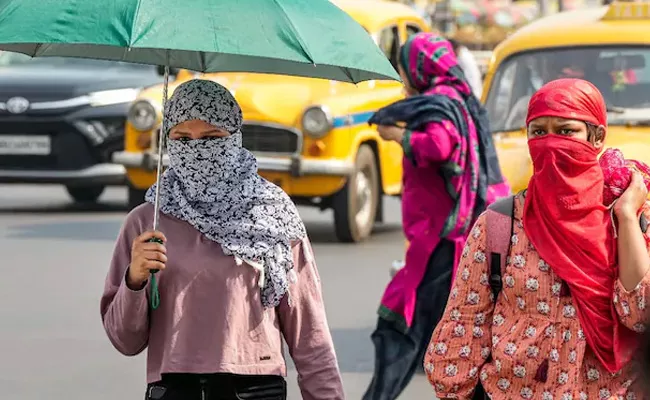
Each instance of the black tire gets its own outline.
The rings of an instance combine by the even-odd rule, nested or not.
[[[140,189],[129,187],[128,190],[128,211],[132,210],[144,202],[145,195],[147,190],[145,189]]]
[[[66,189],[69,195],[78,203],[95,203],[103,193],[105,189],[105,186],[99,185],[95,185],[91,186],[66,186]]]
[[[334,195],[332,204],[334,212],[334,221],[336,236],[340,242],[361,242],[371,235],[375,222],[380,198],[380,181],[378,168],[374,152],[369,145],[364,144],[360,146],[356,157],[355,170],[343,188]],[[360,222],[357,217],[360,211],[359,199],[360,198],[358,180],[365,178],[369,189],[369,210],[364,210],[365,217]]]

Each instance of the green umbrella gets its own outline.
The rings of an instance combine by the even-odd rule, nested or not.
[[[167,100],[169,68],[174,67],[203,72],[246,72],[269,73],[328,79],[354,83],[375,79],[399,79],[398,75],[384,54],[361,26],[329,0],[0,0],[0,50],[17,52],[36,57],[61,56],[113,60],[166,66],[163,102]],[[152,307],[157,309],[159,298],[155,276],[152,270]],[[159,192],[156,192],[153,229],[159,228]],[[162,156],[158,153],[157,182],[162,171]],[[159,136],[158,152],[164,148],[164,134]],[[163,133],[167,121],[163,117]]]
[[[66,56],[116,60],[183,68],[203,72],[258,72],[321,78],[355,83],[373,79],[400,79],[387,58],[361,26],[332,2],[327,0],[0,0],[0,50],[14,51],[34,56]]]

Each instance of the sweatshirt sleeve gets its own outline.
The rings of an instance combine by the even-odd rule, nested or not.
[[[451,156],[457,144],[455,138],[459,136],[455,127],[450,121],[445,121],[441,123],[436,122],[428,123],[425,127],[423,131],[416,131],[406,130],[402,142],[402,147],[405,155],[415,166],[424,167],[434,163],[440,163],[448,160]]]
[[[104,328],[110,341],[116,349],[124,355],[131,356],[139,354],[147,347],[149,334],[147,285],[143,288],[136,291],[129,289],[126,284],[126,277],[131,257],[131,248],[133,240],[142,232],[142,225],[132,211],[127,217],[118,236],[110,266],[106,279],[104,291],[100,304],[101,315]]]
[[[296,366],[298,374],[298,383],[304,400],[344,400],[344,394],[342,382],[332,339],[328,325],[322,295],[320,278],[315,264],[311,246],[307,238],[293,246],[294,260],[294,267],[297,277],[296,282],[290,284],[289,295],[285,297],[279,306],[279,313],[281,328],[291,356]]]

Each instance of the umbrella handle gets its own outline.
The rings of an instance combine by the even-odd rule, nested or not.
[[[152,309],[157,309],[160,303],[160,297],[157,279],[156,278],[156,274],[160,271],[157,269],[150,269],[151,291],[151,295],[150,304]],[[147,241],[151,243],[156,243],[163,244],[162,240],[158,238],[152,238]]]

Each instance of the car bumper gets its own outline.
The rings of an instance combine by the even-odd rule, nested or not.
[[[354,171],[354,164],[345,161],[335,160],[320,160],[306,159],[299,157],[278,157],[256,156],[259,171],[285,172],[289,173],[293,176],[318,175],[333,176],[345,176],[349,175]],[[149,153],[119,152],[114,152],[112,161],[127,168],[140,168],[153,171],[155,170],[158,159],[157,154]],[[168,159],[167,155],[163,155],[163,165],[168,166]]]
[[[79,170],[58,171],[46,170],[0,170],[0,183],[14,183],[39,184],[43,183],[64,184],[74,184],[113,185],[120,185],[125,183],[125,169],[123,165],[105,163],[107,164],[99,164]]]

